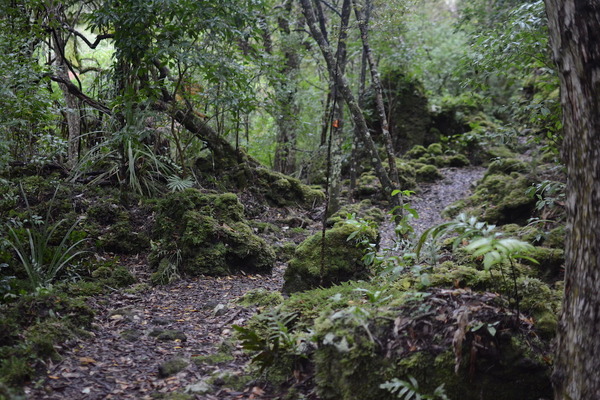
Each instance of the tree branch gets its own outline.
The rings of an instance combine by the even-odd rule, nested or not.
[[[69,80],[56,76],[50,76],[51,80],[65,85],[70,93],[81,100],[85,103],[94,108],[108,115],[113,115],[112,111],[105,105],[91,98],[86,95],[75,85]]]

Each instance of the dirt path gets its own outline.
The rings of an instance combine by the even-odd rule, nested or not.
[[[464,168],[444,168],[439,171],[444,175],[443,179],[433,183],[425,184],[420,185],[420,192],[407,200],[419,215],[418,219],[412,220],[411,224],[415,230],[416,235],[420,235],[423,231],[444,221],[440,214],[447,206],[460,199],[470,195],[472,185],[482,178],[485,171],[484,167],[468,167]],[[384,248],[391,248],[394,237],[394,225],[389,220],[382,230],[380,247]]]
[[[274,291],[280,290],[283,282],[282,276],[284,265],[279,265],[270,276],[242,275],[218,278],[185,279],[170,285],[151,288],[135,295],[119,292],[95,299],[92,305],[97,311],[94,328],[91,338],[83,338],[71,344],[60,362],[48,365],[46,379],[26,388],[27,399],[79,399],[83,400],[110,399],[152,399],[151,394],[178,391],[197,383],[219,371],[227,370],[234,375],[242,371],[247,358],[240,349],[233,346],[230,350],[235,359],[213,365],[191,363],[174,375],[163,377],[158,370],[165,361],[178,357],[189,360],[192,356],[213,355],[219,346],[230,337],[232,324],[243,324],[256,311],[237,305],[232,301],[252,289],[261,288]],[[445,178],[439,182],[423,185],[420,194],[411,199],[411,203],[422,217],[413,224],[419,232],[442,221],[439,214],[444,207],[468,194],[471,184],[483,175],[484,168],[471,167],[462,169],[450,168],[442,170]],[[263,393],[261,388],[249,384],[244,392],[236,392],[223,385],[211,394],[197,394],[198,399],[215,399],[272,398]],[[393,239],[393,227],[389,222],[382,231],[384,243]]]
[[[282,283],[282,266],[278,266],[271,276],[243,275],[215,278],[185,279],[170,285],[153,288],[135,295],[119,293],[95,299],[93,306],[97,312],[93,337],[72,344],[59,363],[48,366],[47,379],[37,388],[26,388],[28,399],[150,399],[152,393],[168,393],[196,383],[217,370],[231,370],[233,374],[240,372],[247,358],[239,349],[231,348],[234,359],[218,366],[190,364],[180,372],[168,377],[160,377],[159,366],[168,360],[178,356],[188,360],[193,356],[214,354],[218,346],[231,336],[231,325],[244,323],[255,311],[231,303],[237,298],[252,289],[280,290]],[[213,395],[203,395],[198,398],[206,399],[253,398],[252,387],[245,393],[236,393],[224,387]]]

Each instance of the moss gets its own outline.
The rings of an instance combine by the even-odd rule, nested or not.
[[[565,253],[563,249],[556,249],[540,246],[535,246],[530,256],[538,262],[538,264],[533,263],[525,259],[522,261],[539,271],[540,278],[546,279],[552,281],[557,280],[561,273],[565,263]]]
[[[150,241],[146,234],[135,231],[127,213],[121,213],[119,221],[111,225],[106,232],[99,237],[97,242],[97,246],[104,251],[122,254],[138,254],[148,250],[150,247]]]
[[[259,168],[254,171],[254,178],[252,184],[270,203],[276,206],[297,205],[305,207],[312,207],[317,203],[323,202],[325,197],[322,190],[318,190],[303,184],[298,179],[264,168]]]
[[[293,256],[295,252],[297,245],[293,242],[285,242],[279,246],[277,246],[274,248],[276,256],[278,261],[286,262],[290,260]]]
[[[426,165],[416,170],[416,177],[417,181],[426,182],[433,182],[443,178],[443,175],[439,171],[434,165]]]
[[[357,184],[354,193],[357,198],[362,198],[371,197],[375,195],[381,195],[381,187],[378,179],[373,172],[363,172],[357,181]]]
[[[399,187],[403,190],[411,190],[417,188],[416,177],[416,170],[413,163],[408,163],[400,159],[396,159],[396,167],[398,171],[399,182]]]
[[[24,333],[25,342],[30,349],[31,353],[42,359],[49,359],[58,360],[59,356],[54,346],[57,344],[62,343],[74,336],[72,328],[69,324],[56,318],[51,318],[35,324],[29,327]]]
[[[427,152],[428,154],[436,156],[444,154],[443,153],[443,151],[441,143],[431,143],[427,148]]]
[[[204,365],[210,365],[212,366],[229,362],[235,359],[231,354],[227,354],[219,352],[213,354],[198,356],[200,355],[192,356],[191,360],[194,364],[199,366]]]
[[[244,294],[244,295],[237,299],[237,303],[243,306],[255,306],[262,307],[275,306],[281,304],[283,301],[282,293],[270,291],[260,288],[256,289],[250,290]]]
[[[179,341],[183,342],[187,341],[187,337],[184,332],[176,330],[165,330],[157,329],[149,333],[150,337],[155,337],[157,341]]]
[[[452,155],[447,158],[447,162],[448,166],[453,167],[465,167],[470,165],[470,161],[469,160],[466,156],[461,154],[456,154],[458,155]]]
[[[365,240],[369,243],[378,243],[377,232],[371,228],[363,232],[353,241],[348,241],[348,236],[358,230],[357,226],[345,223],[340,223],[325,232],[324,261],[323,272],[321,268],[322,237],[321,233],[313,235],[304,241],[296,250],[294,258],[290,261],[284,276],[284,291],[288,293],[310,289],[319,286],[330,286],[348,280],[364,278],[368,276],[368,271],[362,261],[363,250],[356,245],[356,240]]]
[[[159,366],[158,373],[159,377],[164,378],[168,377],[177,373],[183,370],[189,365],[188,361],[184,359],[179,357],[175,357],[163,363]]]
[[[193,188],[168,196],[158,204],[158,215],[154,234],[157,239],[158,246],[150,255],[151,263],[155,268],[160,267],[159,273],[165,272],[169,265],[176,265],[181,272],[191,275],[222,275],[238,270],[265,273],[270,272],[275,259],[275,254],[270,246],[263,240],[254,234],[252,228],[243,220],[243,207],[234,194],[203,194]]]
[[[418,159],[428,154],[428,151],[424,146],[420,145],[414,145],[410,150],[406,152],[404,156],[407,158],[412,159]]]
[[[476,215],[488,223],[497,224],[522,223],[529,219],[535,206],[535,200],[527,195],[527,191],[531,184],[530,180],[523,175],[513,171],[510,175],[500,174],[489,175],[482,179],[478,184],[473,195],[449,206],[444,213],[445,216],[452,216],[466,210],[472,215]]]
[[[143,332],[139,330],[135,329],[128,329],[119,333],[120,336],[125,340],[131,342],[136,342],[143,336]]]
[[[565,244],[566,230],[564,225],[561,225],[555,228],[554,228],[548,232],[544,245],[548,247],[555,248],[560,248],[560,249],[564,248]]]
[[[515,158],[502,158],[493,161],[490,163],[486,172],[485,176],[497,174],[509,174],[515,172],[523,173],[529,171],[529,165]]]
[[[349,204],[344,206],[327,220],[327,225],[332,226],[347,219],[348,215],[353,215],[358,218],[378,224],[385,222],[385,213],[379,208],[373,205],[373,204],[368,198],[357,203]]]
[[[0,361],[0,382],[3,382],[10,386],[20,386],[31,379],[34,375],[34,370],[26,359],[15,357],[6,358]]]
[[[244,374],[239,371],[223,370],[221,371],[217,371],[209,378],[208,383],[211,383],[216,386],[222,386],[231,389],[241,391],[253,378],[249,375]]]

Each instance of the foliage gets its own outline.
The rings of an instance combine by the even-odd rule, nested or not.
[[[495,231],[496,226],[478,221],[474,216],[468,217],[464,214],[460,214],[455,220],[440,224],[425,231],[419,240],[416,251],[419,256],[423,245],[430,236],[435,242],[453,233],[459,234],[453,241],[454,249],[460,244],[465,245],[465,249],[474,257],[483,257],[483,264],[485,271],[491,271],[494,267],[499,270],[504,278],[504,272],[503,267],[508,263],[510,267],[511,276],[513,281],[513,291],[512,296],[516,304],[517,320],[519,316],[519,302],[520,298],[517,285],[517,277],[518,273],[515,263],[518,258],[537,264],[536,260],[531,257],[535,249],[532,245],[519,239],[502,237],[502,233]]]
[[[258,365],[262,371],[273,365],[284,352],[293,352],[296,345],[296,339],[291,332],[291,328],[297,317],[296,313],[281,312],[278,308],[273,310],[259,315],[257,322],[263,325],[266,330],[260,333],[253,329],[236,325],[232,326],[238,333],[238,337],[244,349],[256,353],[252,358],[252,362]]]
[[[409,375],[409,381],[400,380],[396,378],[392,379],[392,380],[380,385],[380,388],[388,390],[391,394],[396,394],[398,398],[406,400],[433,400],[437,399],[444,400],[449,400],[445,393],[443,384],[437,387],[432,395],[422,393],[419,388],[418,381],[413,377]]]
[[[544,181],[531,186],[527,192],[528,195],[536,199],[536,210],[542,213],[544,219],[551,218],[556,216],[560,217],[564,216],[558,209],[564,207],[564,203],[566,198],[566,193],[565,191],[566,187],[565,183],[556,181],[544,180]]]
[[[40,216],[32,215],[32,226],[25,228],[21,226],[9,227],[9,243],[16,253],[27,274],[32,289],[46,287],[54,281],[70,262],[85,252],[77,249],[87,240],[85,238],[74,241],[72,239],[72,233],[80,221],[76,220],[68,229],[57,245],[53,245],[56,235],[63,224],[67,222],[65,218],[54,223],[50,221],[51,210],[50,206],[43,221]],[[29,204],[23,191],[24,199],[29,209]],[[54,194],[58,192],[58,187]]]

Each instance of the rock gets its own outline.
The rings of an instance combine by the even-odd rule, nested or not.
[[[349,280],[367,278],[368,270],[362,260],[367,243],[378,244],[378,238],[376,230],[372,227],[366,228],[353,240],[348,241],[349,236],[359,230],[357,226],[341,222],[325,232],[325,262],[322,278],[321,274],[321,260],[322,236],[320,232],[307,238],[304,242],[297,247],[294,258],[289,263],[284,275],[285,282],[282,291],[289,293],[311,289],[319,286],[328,287]],[[366,243],[356,246],[363,239]]]
[[[188,361],[184,359],[179,357],[175,357],[161,364],[158,369],[158,373],[159,377],[164,378],[168,377],[175,374],[179,372],[185,368],[189,365]]]
[[[156,337],[156,341],[170,341],[179,340],[183,342],[187,341],[186,335],[182,331],[174,330],[167,330],[155,329],[148,335],[152,337]]]
[[[185,387],[184,392],[188,394],[192,394],[201,395],[209,393],[213,391],[212,386],[204,380],[201,380]]]
[[[120,331],[120,336],[125,340],[130,342],[134,342],[138,340],[143,334],[143,332],[139,330],[133,329],[129,329],[121,332]]]
[[[240,269],[249,272],[270,273],[275,260],[275,253],[267,243],[255,234],[243,217],[243,207],[235,194],[204,194],[195,189],[188,189],[182,192],[172,193],[159,203],[154,235],[157,240],[157,246],[150,256],[151,265],[158,270],[153,275],[156,281],[172,272],[182,272],[194,276],[203,275],[224,275]]]

